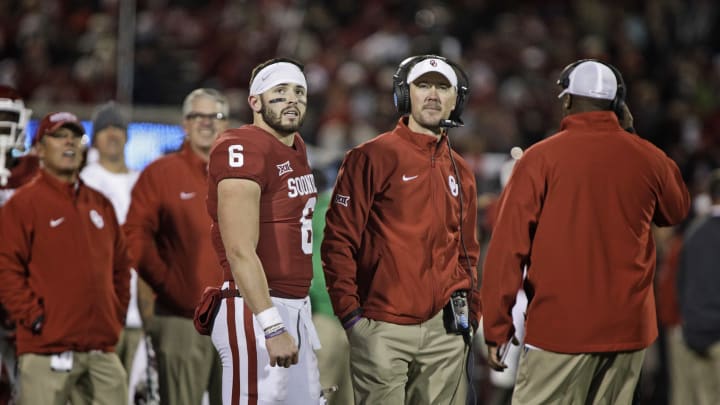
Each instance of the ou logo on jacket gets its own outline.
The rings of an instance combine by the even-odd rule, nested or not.
[[[92,209],[89,214],[92,222],[98,229],[102,229],[104,226],[104,222],[103,218],[96,210]]]
[[[448,177],[448,183],[450,190],[451,194],[455,197],[457,197],[459,193],[459,185],[456,180],[454,176],[450,175]]]

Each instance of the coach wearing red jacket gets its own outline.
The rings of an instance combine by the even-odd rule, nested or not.
[[[559,132],[529,148],[515,166],[512,177],[501,195],[499,213],[483,268],[482,293],[484,334],[489,347],[489,364],[500,371],[504,366],[497,350],[512,338],[514,330],[510,311],[522,282],[522,266],[527,266],[526,291],[528,298],[525,345],[522,351],[512,404],[586,404],[593,403],[630,404],[646,350],[657,336],[653,281],[656,257],[651,225],[666,226],[681,222],[688,212],[690,199],[677,165],[654,145],[622,128],[631,128],[632,118],[623,100],[625,89],[621,74],[610,65],[589,59],[568,65],[558,82],[564,90],[561,94],[564,115]],[[622,127],[617,116],[625,118]]]
[[[321,249],[325,275],[334,310],[346,329],[351,349],[351,370],[356,404],[466,404],[467,382],[463,372],[468,352],[462,336],[446,329],[443,317],[452,295],[457,292],[468,295],[466,334],[479,318],[479,295],[476,289],[479,248],[476,236],[476,191],[473,173],[463,159],[449,147],[446,130],[439,125],[442,120],[458,120],[467,88],[465,74],[447,59],[432,55],[411,57],[401,63],[395,76],[395,93],[401,117],[393,130],[380,135],[348,152],[340,170],[330,206],[327,212],[325,234]]]
[[[205,206],[207,191],[207,168],[210,149],[219,133],[227,129],[229,105],[226,98],[216,90],[201,88],[193,91],[186,97],[183,106],[183,127],[187,135],[180,151],[169,154],[153,162],[142,171],[132,192],[132,200],[124,227],[133,263],[139,274],[152,288],[156,294],[155,315],[147,323],[146,328],[157,353],[160,397],[163,404],[180,405],[192,405],[201,403],[204,391],[208,390],[211,405],[221,404],[221,370],[220,361],[209,337],[198,334],[193,325],[194,310],[205,287],[220,285],[222,281],[222,271],[210,238],[211,221]]]
[[[82,158],[84,129],[75,116],[66,112],[48,114],[41,122],[34,141],[42,166],[41,173],[29,183],[17,190],[0,213],[0,299],[17,325],[17,352],[19,356],[19,402],[25,404],[65,404],[73,396],[73,402],[84,403],[127,404],[126,374],[114,349],[123,325],[129,299],[130,266],[123,238],[111,203],[98,192],[86,186],[77,178]]]

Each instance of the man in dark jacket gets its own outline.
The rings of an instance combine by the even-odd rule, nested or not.
[[[694,382],[695,391],[694,396],[698,404],[720,404],[720,296],[717,292],[720,285],[720,209],[720,168],[711,174],[708,190],[712,201],[711,213],[700,224],[688,231],[681,253],[678,275],[678,290],[684,341],[695,355],[689,373]]]

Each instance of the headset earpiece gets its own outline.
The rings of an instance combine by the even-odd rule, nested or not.
[[[463,124],[461,117],[464,110],[469,92],[469,79],[466,73],[456,64],[450,61],[447,61],[456,72],[458,80],[456,104],[449,117],[450,120]]]
[[[396,72],[393,76],[393,98],[396,109],[401,115],[405,115],[410,112],[409,85],[407,82],[407,78],[410,68],[425,58],[422,56],[415,56],[407,58],[400,63]]]
[[[461,115],[465,106],[469,92],[469,79],[467,75],[461,67],[455,63],[443,57],[435,55],[421,55],[407,58],[400,63],[393,77],[393,98],[396,109],[402,115],[409,114],[411,110],[409,88],[409,83],[407,83],[407,77],[411,68],[416,64],[424,60],[432,58],[439,59],[445,62],[452,67],[456,74],[458,80],[457,89],[457,96],[455,106],[448,119],[462,124]]]

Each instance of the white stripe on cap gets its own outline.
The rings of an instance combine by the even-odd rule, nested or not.
[[[250,88],[249,95],[258,95],[263,93],[271,88],[280,84],[289,83],[297,84],[307,89],[307,85],[305,77],[303,73],[297,65],[289,62],[278,62],[265,67],[257,73],[252,82]]]

